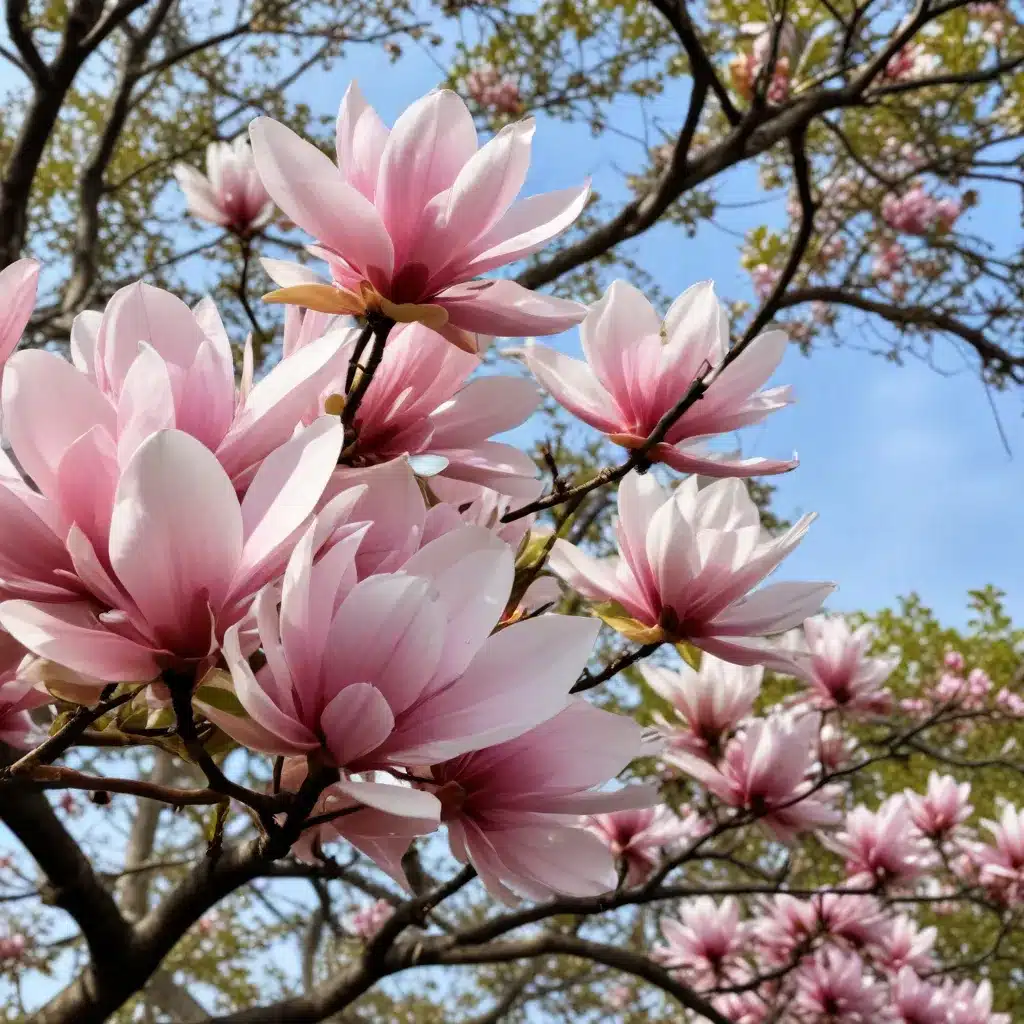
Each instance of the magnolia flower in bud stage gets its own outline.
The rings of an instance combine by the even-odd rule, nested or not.
[[[379,899],[372,903],[367,904],[352,912],[343,916],[341,922],[346,931],[353,935],[366,941],[370,941],[394,912],[394,907],[387,900]]]
[[[517,336],[559,333],[583,319],[585,306],[528,290],[509,279],[476,280],[481,275],[538,251],[572,224],[587,203],[590,184],[514,202],[528,172],[534,121],[528,118],[505,127],[479,150],[473,117],[463,101],[452,91],[436,90],[406,109],[390,132],[353,83],[343,98],[337,124],[337,165],[282,124],[264,116],[249,126],[256,164],[265,187],[280,208],[294,223],[318,240],[309,250],[330,265],[331,283],[295,264],[274,277],[281,288],[266,298],[334,314],[377,312],[399,322],[418,320],[434,328],[459,347],[472,349],[474,333]]]
[[[741,480],[720,480],[700,489],[693,475],[670,494],[652,475],[628,474],[619,486],[617,536],[620,558],[600,561],[561,539],[555,542],[547,566],[587,599],[614,604],[596,609],[603,619],[628,638],[644,643],[684,640],[725,661],[736,664],[761,664],[792,673],[792,656],[763,638],[786,632],[817,612],[834,586],[826,583],[777,583],[750,593],[798,544],[814,517],[806,516],[779,538],[763,540],[758,511]]]
[[[896,973],[908,968],[920,973],[926,973],[934,970],[935,962],[931,952],[937,937],[937,929],[933,926],[922,929],[914,920],[905,914],[900,914],[890,922],[877,944],[878,948],[874,953],[874,962],[885,971]]]
[[[33,680],[25,678],[22,669],[29,652],[6,633],[0,630],[0,742],[17,749],[27,749],[44,739],[45,734],[35,726],[28,712],[51,701],[49,695],[36,687]]]
[[[0,270],[0,375],[2,375],[4,365],[17,346],[32,314],[36,300],[40,267],[38,261],[31,259],[21,259]]]
[[[557,714],[566,705],[569,689],[590,657],[598,624],[579,617],[543,615],[491,633],[507,603],[513,577],[513,552],[491,532],[469,525],[449,532],[417,550],[396,573],[381,573],[358,581],[354,558],[366,526],[346,534],[314,560],[324,528],[315,519],[294,547],[280,588],[267,586],[254,601],[254,615],[267,663],[254,674],[242,645],[241,625],[226,632],[223,651],[238,702],[224,698],[224,679],[196,691],[197,704],[209,719],[244,746],[271,754],[303,755],[316,751],[335,767],[350,772],[438,763],[516,737]],[[335,789],[382,811],[424,818],[437,813],[437,800],[428,793],[384,785],[349,782],[343,777]]]
[[[207,177],[187,164],[179,163],[174,166],[174,174],[185,196],[189,211],[198,218],[226,228],[242,236],[251,235],[266,226],[273,217],[274,205],[257,172],[252,151],[246,138],[242,135],[231,143],[213,142],[207,146]]]
[[[717,766],[712,766],[702,759],[678,750],[664,754],[664,759],[695,778],[728,806],[748,811],[781,841],[790,842],[801,832],[835,825],[841,817],[830,805],[833,794],[827,789],[815,790],[808,776],[816,761],[817,722],[812,715],[796,719],[783,715],[752,720],[738,735],[729,741]]]
[[[558,714],[516,738],[433,766],[430,775],[441,806],[451,851],[460,862],[473,864],[490,895],[507,904],[516,903],[518,895],[541,901],[557,894],[596,895],[615,888],[616,874],[611,850],[579,820],[565,817],[649,806],[658,801],[657,791],[647,786],[630,786],[614,790],[595,789],[617,776],[632,760],[648,751],[639,726],[629,718],[601,710],[577,699]],[[514,625],[503,630],[498,637],[522,627]]]
[[[891,706],[891,694],[882,687],[900,659],[892,657],[869,657],[867,652],[874,639],[874,630],[865,624],[852,631],[843,616],[818,615],[807,619],[803,625],[803,639],[809,658],[796,663],[798,674],[809,686],[804,700],[813,707],[822,710],[838,708],[853,712],[885,713]]]
[[[534,412],[541,398],[535,385],[524,377],[489,375],[468,379],[481,363],[475,355],[456,349],[439,335],[420,324],[408,324],[395,331],[389,339],[380,364],[362,399],[354,424],[356,443],[347,450],[347,463],[356,466],[369,466],[407,456],[415,464],[436,461],[434,474],[494,489],[528,501],[539,493],[536,463],[522,450],[488,438],[520,425]],[[326,383],[319,399],[307,412],[307,420],[326,410],[337,413],[344,408],[346,358],[336,378]]]
[[[160,430],[144,439],[117,477],[97,471],[97,462],[72,462],[71,475],[56,481],[68,509],[66,543],[51,531],[48,542],[24,557],[40,559],[56,550],[77,592],[66,593],[63,601],[47,604],[21,599],[0,603],[0,624],[33,653],[79,673],[109,682],[151,681],[167,669],[194,674],[208,666],[227,630],[246,615],[256,592],[281,574],[290,552],[336,466],[344,435],[338,421],[324,416],[264,459],[242,501],[216,456],[195,437],[175,430]],[[318,550],[341,524],[354,496],[341,498],[322,513],[314,548]],[[37,464],[46,471],[61,454],[50,449],[53,437],[38,437]],[[40,539],[23,534],[19,539],[24,548]],[[80,524],[93,526],[88,534]]]
[[[760,666],[746,667],[732,665],[706,654],[701,659],[699,671],[695,671],[683,662],[675,672],[663,667],[641,663],[640,670],[646,683],[660,696],[671,704],[686,726],[681,729],[678,722],[657,715],[657,720],[663,727],[670,744],[702,756],[718,756],[723,740],[750,714],[755,699],[760,691],[763,670]]]
[[[525,361],[543,387],[571,413],[629,450],[640,446],[698,377],[719,365],[726,355],[729,337],[727,319],[710,282],[693,286],[675,301],[663,323],[645,296],[624,281],[615,281],[588,314],[580,329],[585,363],[545,346],[530,343],[523,351]],[[745,351],[711,383],[702,399],[675,421],[662,442],[650,449],[649,458],[683,472],[726,477],[783,473],[797,466],[797,460],[739,459],[704,450],[701,444],[707,438],[761,422],[768,414],[792,402],[788,386],[759,391],[777,367],[789,341],[783,332],[771,331],[757,337]]]
[[[900,884],[915,879],[929,864],[929,847],[912,820],[906,800],[902,795],[895,795],[884,801],[874,813],[860,805],[847,814],[841,831],[824,841],[828,847],[846,859],[846,868],[851,884],[864,883]]]
[[[615,859],[627,867],[626,884],[635,885],[644,882],[657,865],[663,851],[668,852],[695,837],[693,815],[683,818],[665,806],[630,809],[594,815],[586,820],[586,825],[609,849]]]
[[[651,955],[667,969],[698,978],[701,984],[712,984],[729,976],[729,967],[735,967],[747,932],[746,926],[740,921],[740,908],[736,900],[728,896],[718,904],[709,896],[700,896],[693,901],[679,904],[679,920],[662,916],[659,925],[665,943],[654,947]]]
[[[855,953],[848,953],[833,949],[825,949],[818,952],[801,966],[796,974],[797,988],[794,1006],[800,1014],[800,1019],[819,1024],[838,1022],[845,1024],[874,1024],[878,1021],[885,999],[884,989],[870,978],[860,957]]]
[[[892,1014],[898,1024],[949,1024],[949,994],[937,985],[919,977],[911,967],[902,967],[890,987],[890,998]]]
[[[926,836],[934,838],[946,838],[960,825],[969,818],[973,808],[970,803],[971,783],[959,783],[952,776],[940,776],[935,772],[930,772],[926,791],[923,795],[907,789],[905,795],[912,819],[919,830]]]

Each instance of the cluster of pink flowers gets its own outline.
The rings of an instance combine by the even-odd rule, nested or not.
[[[889,281],[904,265],[906,257],[906,248],[898,242],[893,241],[877,245],[871,268],[873,277],[878,281]]]
[[[895,230],[918,236],[927,235],[937,230],[950,231],[962,212],[962,202],[953,198],[937,198],[929,194],[922,183],[917,183],[901,195],[887,195],[882,202],[882,215],[887,225]]]
[[[934,68],[936,61],[934,56],[927,53],[920,44],[915,43],[902,47],[889,61],[884,70],[884,76],[891,81],[897,82],[924,77]]]
[[[733,86],[741,97],[749,101],[753,96],[758,77],[764,67],[772,60],[773,41],[775,49],[775,61],[771,80],[768,84],[766,95],[768,102],[776,105],[784,103],[790,96],[792,69],[799,55],[799,48],[796,30],[791,22],[785,21],[778,29],[777,40],[773,40],[774,31],[771,26],[752,25],[745,26],[748,32],[756,32],[751,50],[736,56],[730,64],[730,75]]]
[[[936,928],[919,929],[908,915],[889,912],[872,895],[828,893],[805,900],[782,893],[751,908],[754,912],[746,918],[738,900],[730,896],[717,903],[707,896],[680,905],[678,915],[661,919],[662,942],[651,953],[667,969],[708,996],[717,1010],[738,1024],[763,1024],[774,1019],[808,1024],[877,1024],[1009,1024],[1009,1014],[993,1013],[991,984],[932,980]]]
[[[493,65],[485,64],[469,71],[465,77],[465,89],[469,96],[481,106],[502,114],[517,114],[522,112],[522,102],[518,84],[514,78],[509,75],[502,75]]]

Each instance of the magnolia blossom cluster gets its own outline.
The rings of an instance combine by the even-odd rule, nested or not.
[[[502,75],[493,65],[484,64],[469,71],[465,77],[465,89],[469,96],[482,107],[489,108],[500,114],[516,114],[522,112],[522,103],[518,83],[511,75]]]
[[[731,896],[718,900],[705,895],[679,904],[676,912],[660,919],[661,942],[652,947],[652,956],[674,975],[708,997],[719,1012],[739,1024],[761,1024],[773,1020],[818,1024],[840,1021],[859,1024],[1009,1024],[1010,1015],[992,1011],[992,985],[940,977],[936,926],[922,927],[908,913],[883,898],[877,884],[890,884],[878,873],[872,885],[856,875],[848,877],[845,891],[826,891],[810,897],[786,894],[741,899]],[[969,787],[932,775],[926,794],[887,802],[875,815],[860,808],[851,813],[835,847],[885,866],[892,879],[899,875],[906,884],[922,867],[918,849],[925,841],[908,817],[924,815],[929,827],[948,835],[970,814]]]
[[[800,541],[811,516],[778,539],[765,535],[741,477],[792,470],[796,460],[741,459],[705,446],[708,439],[759,421],[791,400],[787,387],[763,388],[787,347],[782,332],[764,333],[726,367],[729,328],[709,282],[684,292],[662,320],[641,294],[620,281],[591,309],[476,275],[533,252],[570,223],[586,201],[587,187],[515,202],[528,168],[532,121],[510,125],[480,149],[468,108],[450,92],[433,92],[386,129],[353,86],[345,96],[338,122],[338,165],[277,122],[259,117],[251,127],[252,149],[211,150],[211,178],[222,213],[238,198],[235,176],[252,170],[279,208],[319,240],[311,249],[331,267],[331,283],[314,283],[302,267],[267,260],[288,310],[281,360],[257,382],[249,347],[236,376],[231,340],[211,299],[190,308],[173,294],[140,282],[123,287],[100,312],[81,313],[71,329],[70,360],[43,349],[17,352],[5,364],[1,410],[11,457],[0,462],[0,616],[6,647],[0,706],[5,739],[26,747],[36,739],[27,711],[55,699],[92,705],[111,685],[129,687],[126,714],[157,708],[180,732],[197,713],[241,746],[282,760],[279,785],[295,793],[316,765],[331,773],[294,852],[315,859],[327,843],[345,839],[404,885],[402,858],[412,839],[444,827],[452,854],[475,868],[490,893],[500,900],[600,893],[615,886],[615,858],[627,857],[635,877],[651,869],[652,851],[673,848],[704,826],[652,811],[657,794],[647,786],[606,787],[634,758],[654,750],[638,724],[570,694],[591,655],[602,617],[626,635],[691,643],[734,665],[791,664],[777,637],[818,611],[832,584],[759,584]],[[637,448],[694,383],[708,377],[702,402],[679,417],[646,457],[675,470],[723,478],[701,490],[694,475],[674,490],[634,471],[619,486],[621,560],[614,570],[564,541],[554,543],[548,568],[595,605],[592,616],[544,612],[560,594],[550,577],[512,597],[531,517],[501,518],[542,490],[532,459],[493,437],[523,422],[538,406],[538,387],[522,376],[473,376],[490,335],[561,330],[580,320],[585,363],[540,345],[526,346],[524,362],[558,402],[627,451]],[[35,299],[35,265],[5,271],[5,342],[20,335]],[[800,820],[832,820],[809,795]],[[622,810],[636,815],[624,831],[602,816]],[[366,315],[367,330],[347,326],[344,314]],[[738,744],[756,743],[756,723]]]
[[[883,200],[881,209],[884,222],[894,230],[917,236],[924,236],[936,231],[950,231],[962,212],[962,202],[953,198],[937,198],[927,192],[923,184],[918,182],[901,195],[887,195]]]

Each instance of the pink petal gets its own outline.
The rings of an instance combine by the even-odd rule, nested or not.
[[[337,463],[343,441],[343,429],[336,417],[320,418],[265,458],[245,495],[240,509],[244,534],[244,545],[232,586],[232,595],[236,599],[253,592],[282,570],[290,550],[287,545],[313,512]]]
[[[320,724],[327,748],[338,766],[351,764],[371,753],[383,744],[394,728],[394,716],[386,698],[378,689],[367,683],[356,683],[343,688],[334,696],[321,715]]]
[[[100,427],[114,437],[116,426],[115,410],[89,379],[68,362],[52,353],[39,350],[24,350],[9,359],[3,375],[3,418],[6,437],[24,471],[44,494],[53,495],[58,467],[63,456],[75,439],[94,427]]]
[[[416,829],[438,824],[441,810],[440,802],[433,794],[408,786],[343,779],[331,788],[342,792],[359,803],[389,815],[404,818],[420,819],[423,824]],[[404,823],[398,822],[393,825],[396,831],[404,828]]]
[[[512,625],[491,636],[463,674],[446,689],[417,707],[406,723],[400,722],[386,748],[389,758],[400,763],[433,763],[513,738],[556,714],[565,704],[569,690],[590,657],[600,624],[594,620],[568,616],[545,615]]]
[[[468,448],[442,449],[434,453],[448,461],[444,471],[446,477],[489,488],[521,501],[532,501],[537,495],[537,466],[529,455],[518,448],[495,441],[481,441]]]
[[[99,311],[86,310],[76,316],[73,321],[70,333],[70,355],[72,363],[82,372],[95,380],[94,361],[98,335],[103,316]]]
[[[327,702],[332,700],[339,688],[362,682],[372,682],[385,697],[397,716],[417,701],[435,670],[445,642],[444,608],[425,579],[404,575],[373,576],[356,585],[338,611],[331,625],[324,654],[322,671]]]
[[[823,603],[836,587],[833,583],[784,582],[769,585],[741,599],[717,616],[707,627],[707,631],[717,636],[733,636],[775,634],[798,626],[806,619],[820,611]]]
[[[43,607],[21,600],[0,603],[0,622],[6,630],[33,653],[82,674],[109,682],[144,682],[158,676],[161,671],[157,652],[108,630],[100,623],[91,607],[82,603],[53,604]]]
[[[400,269],[430,199],[452,186],[463,167],[477,153],[477,136],[472,116],[465,104],[455,93],[448,90],[435,90],[408,107],[397,120],[387,139],[381,158],[374,201],[394,243],[396,270]]]
[[[126,464],[142,442],[158,430],[176,428],[177,422],[174,393],[166,362],[153,347],[145,343],[140,343],[138,355],[125,375],[117,406],[118,432],[117,457],[121,465]]]
[[[340,107],[336,125],[336,150],[338,166],[349,183],[372,202],[374,198],[381,158],[390,133],[375,111],[366,101],[356,83],[352,82],[347,88]]]
[[[588,364],[543,345],[528,342],[523,351],[523,358],[530,370],[549,394],[573,415],[603,433],[627,432],[629,427],[618,414],[613,399],[599,382]]]
[[[477,253],[460,270],[460,274],[474,277],[496,268],[520,259],[541,249],[553,238],[567,229],[578,217],[585,207],[590,195],[590,185],[588,181],[580,187],[540,194],[514,203],[493,228],[474,242],[472,248]]]
[[[77,439],[67,450],[58,467],[55,500],[66,522],[78,526],[98,550],[106,551],[118,473],[117,451],[113,439],[100,428],[94,428]]]
[[[524,422],[536,409],[539,403],[539,395],[534,383],[522,378],[495,375],[477,378],[471,381],[451,399],[432,413],[429,418],[433,430],[432,447],[443,448],[469,446],[492,435],[510,430]]]
[[[548,560],[548,568],[557,575],[570,587],[589,599],[599,601],[618,600],[622,588],[613,568],[607,561],[597,559],[560,538],[555,543]]]
[[[765,475],[775,475],[791,471],[799,465],[799,460],[795,457],[789,460],[774,460],[761,457],[737,458],[724,453],[705,452],[683,445],[675,446],[660,443],[653,451],[652,457],[680,472],[716,478],[747,478]]]
[[[0,273],[0,368],[15,349],[30,318],[35,305],[40,267],[38,261],[31,259],[21,259],[5,267]]]
[[[345,259],[372,280],[390,277],[394,265],[394,251],[386,228],[376,208],[355,188],[348,183],[335,165],[315,147],[281,124],[267,117],[259,117],[250,124],[250,137],[258,172],[269,194],[288,217],[315,238],[344,255]]]
[[[433,301],[448,312],[450,323],[469,332],[511,337],[557,334],[582,321],[586,315],[586,307],[576,302],[528,290],[510,280],[487,279],[452,286],[434,296]]]
[[[110,561],[119,578],[152,628],[180,638],[195,635],[207,604],[216,609],[223,602],[242,553],[242,516],[233,486],[213,454],[197,440],[179,431],[161,431],[144,441],[125,468],[118,485],[110,530]]]
[[[316,408],[320,391],[347,363],[354,332],[334,331],[309,344],[280,362],[253,387],[229,432],[217,449],[218,458],[232,477],[262,460],[272,451],[289,440],[297,424],[311,408]]]

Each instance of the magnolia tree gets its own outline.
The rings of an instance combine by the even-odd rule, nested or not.
[[[847,305],[888,323],[893,351],[951,336],[968,345],[988,382],[1007,385],[1022,375],[1014,265],[958,229],[972,179],[1009,177],[1020,116],[1016,17],[999,4],[784,5],[755,24],[724,2],[695,14],[682,3],[504,6],[446,3],[424,24],[412,8],[266,2],[235,12],[163,0],[30,6],[11,0],[2,55],[27,77],[0,187],[3,460],[0,464],[0,815],[10,833],[0,866],[0,983],[9,1020],[438,1021],[674,1019],[740,1024],[1000,1024],[1024,939],[1016,925],[1024,890],[1024,812],[999,799],[1024,769],[1013,757],[1024,702],[1015,673],[1021,642],[990,592],[977,595],[978,629],[969,641],[942,632],[917,604],[872,627],[820,611],[833,583],[766,582],[811,526],[762,516],[766,477],[795,469],[797,461],[731,452],[716,441],[790,403],[786,386],[768,386],[789,343],[840,326]],[[707,183],[754,159],[769,188],[792,186],[792,230],[751,234],[745,255],[761,305],[727,309],[703,281],[663,306],[636,287],[642,269],[618,246],[660,222],[686,227],[714,213]],[[607,127],[611,101],[665,90],[689,81],[684,122],[650,148],[624,205],[607,219],[587,184],[521,199],[536,126],[528,108]],[[316,119],[289,106],[285,86],[358,40],[400,57],[405,35],[446,52],[457,89],[431,91],[387,127],[354,83],[343,91],[331,157],[309,140]],[[534,455],[494,438],[534,417],[552,439]],[[196,253],[219,275],[218,297],[194,298]],[[181,209],[219,234],[182,248]],[[578,328],[582,360],[534,339]],[[274,311],[283,307],[279,360],[268,360]],[[262,108],[244,136],[216,139]],[[806,304],[814,316],[764,330]]]

